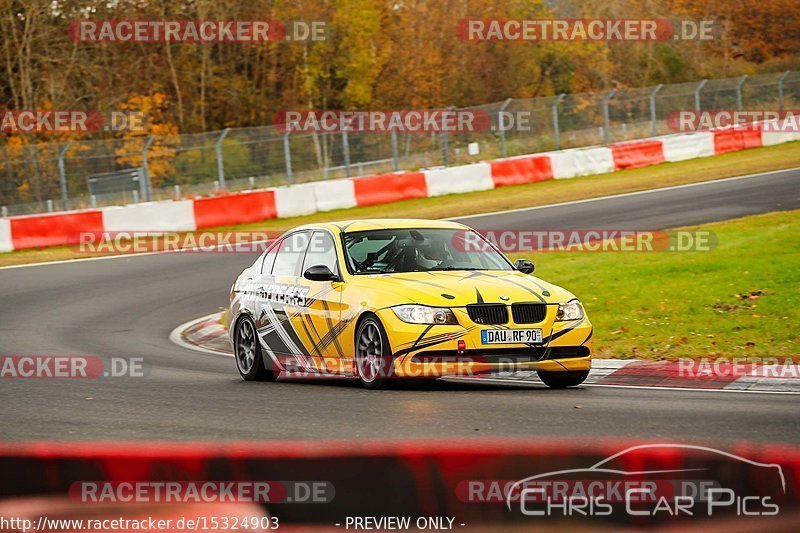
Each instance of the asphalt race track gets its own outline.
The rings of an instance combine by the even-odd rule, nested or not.
[[[196,352],[172,344],[167,336],[176,325],[225,307],[232,279],[255,258],[246,254],[183,253],[150,255],[4,269],[0,271],[0,355],[82,355],[144,358],[148,375],[142,378],[56,379],[5,379],[0,382],[0,438],[7,440],[266,439],[379,438],[512,436],[517,437],[596,436],[695,440],[709,443],[742,440],[800,443],[799,397],[794,395],[590,387],[560,391],[536,387],[473,386],[447,383],[389,391],[366,391],[348,381],[321,383],[246,383],[239,378],[231,358]],[[534,209],[472,217],[464,221],[480,229],[661,229],[800,207],[800,168],[763,175]]]

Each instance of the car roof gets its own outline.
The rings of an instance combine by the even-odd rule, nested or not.
[[[392,229],[428,228],[431,229],[464,229],[468,226],[455,222],[439,220],[415,219],[372,219],[350,220],[311,224],[297,227],[292,231],[307,229],[326,229],[336,232],[346,233],[371,230]]]

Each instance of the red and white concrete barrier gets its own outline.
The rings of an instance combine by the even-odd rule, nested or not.
[[[643,140],[642,141],[624,142],[611,145],[612,155],[614,160],[615,170],[620,170],[628,168],[635,168],[659,164],[665,162],[662,140]]]
[[[713,156],[715,154],[714,147],[714,132],[697,132],[691,133],[666,136],[660,139],[663,147],[664,157],[665,161],[672,162],[682,161],[697,158]]]
[[[190,200],[177,201],[156,202],[123,206],[116,206],[102,209],[103,223],[103,230],[110,232],[133,231],[191,231],[197,229],[194,210],[194,203]]]
[[[31,215],[9,218],[11,238],[14,250],[18,250],[30,248],[41,248],[64,245],[75,244],[79,242],[81,233],[100,233],[104,231],[102,210],[85,210],[38,215]]]
[[[487,163],[478,163],[459,167],[442,168],[425,171],[425,179],[429,197],[494,189],[494,183],[492,179],[491,166]]]
[[[613,172],[615,167],[612,150],[606,147],[575,149],[546,153],[550,158],[554,179],[564,179]]]
[[[340,209],[347,209],[357,206],[354,183],[353,185],[353,179],[338,179],[334,180],[313,182],[312,185],[316,210],[322,212]]]
[[[789,142],[796,140],[800,140],[800,131],[796,126],[797,121],[787,118],[785,119],[765,122],[762,128],[762,146],[769,146]]]
[[[713,131],[714,135],[715,154],[721,154],[734,151],[738,151],[762,146],[762,130],[756,126],[747,126],[745,127],[736,127]]]
[[[269,189],[261,191],[252,191],[241,193],[208,198],[202,198],[194,200],[194,215],[197,229],[221,226],[242,224],[266,220],[277,217],[274,198],[274,191]]]
[[[0,252],[9,252],[14,250],[11,232],[10,220],[6,218],[0,218]]]
[[[608,147],[582,148],[513,157],[463,166],[322,181],[174,202],[159,202],[81,211],[43,214],[0,219],[0,252],[78,243],[81,232],[154,231],[184,231],[257,222],[274,218],[285,218],[354,207],[378,205],[404,200],[487,190],[499,187],[614,172],[619,170],[704,157],[761,146],[767,146],[800,139],[800,133],[788,128],[777,132],[773,124],[754,125],[710,131],[678,134],[612,144]]]
[[[274,189],[274,196],[277,218],[286,218],[307,215],[315,213],[317,209],[316,203],[314,198],[313,185],[310,183],[292,186],[280,187]]]
[[[491,176],[493,181],[494,187],[523,184],[554,179],[553,171],[550,157],[546,155],[526,155],[522,156],[498,160],[491,162]]]
[[[429,197],[425,174],[421,172],[400,172],[399,173],[371,176],[360,178],[353,180],[356,200],[358,206],[368,206],[389,203],[409,199]]]

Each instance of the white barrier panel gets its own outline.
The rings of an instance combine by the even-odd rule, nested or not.
[[[0,252],[9,252],[14,250],[12,238],[11,236],[10,221],[7,219],[0,218]]]
[[[612,152],[610,148],[604,147],[581,149],[569,150],[544,154],[550,156],[554,179],[562,179],[613,172],[615,168]]]
[[[275,202],[278,219],[312,214],[317,211],[314,188],[312,184],[300,184],[291,186],[274,188]]]
[[[714,134],[711,132],[698,132],[694,133],[680,134],[661,137],[660,139],[662,143],[665,160],[671,162],[682,161],[696,158],[712,156],[715,154],[714,143]]]
[[[109,232],[122,231],[191,231],[196,229],[193,201],[189,200],[169,201],[102,208],[104,230]]]
[[[313,182],[313,187],[317,211],[328,211],[338,209],[345,209],[357,206],[355,194],[354,185],[350,178],[325,181]]]
[[[777,120],[765,122],[762,126],[761,138],[763,146],[769,146],[789,142],[796,140],[800,140],[800,119],[793,119],[787,118],[779,121]],[[772,131],[764,131],[765,128]]]
[[[491,175],[491,167],[487,162],[469,165],[424,171],[426,184],[429,197],[458,193],[462,193],[493,189],[494,185]]]

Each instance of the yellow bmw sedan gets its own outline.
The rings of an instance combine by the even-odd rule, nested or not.
[[[535,370],[544,383],[553,388],[577,386],[585,380],[590,370],[592,326],[579,300],[566,290],[533,276],[534,264],[527,260],[510,261],[479,233],[457,222],[407,219],[374,219],[314,224],[294,228],[272,243],[259,258],[239,275],[231,289],[228,328],[238,371],[245,380],[273,380],[280,376],[345,376],[357,378],[368,389],[386,388],[402,379],[434,379],[445,376],[471,376],[511,370]]]

